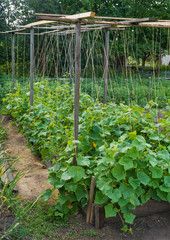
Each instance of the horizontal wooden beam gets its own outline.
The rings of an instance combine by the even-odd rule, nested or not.
[[[78,22],[87,24],[91,23],[96,24],[105,24],[114,25],[116,27],[121,27],[119,26],[127,27],[125,26],[133,27],[131,26],[147,27],[151,27],[166,28],[170,28],[170,22],[158,22],[160,21],[154,22],[142,22],[137,25],[131,24],[124,24],[123,22],[109,21],[103,21],[91,19],[83,19],[79,20],[63,18],[58,17],[42,16],[37,16],[37,19],[42,20],[50,20],[58,22]]]
[[[41,34],[39,35],[43,35],[53,33],[58,32],[62,30],[68,29],[75,28],[75,25],[66,25],[61,27],[60,25],[59,28],[54,29],[56,30],[39,33]]]
[[[164,28],[170,28],[170,22],[161,22],[157,21],[159,22],[150,22],[140,23],[136,26],[145,27],[149,27]]]
[[[136,18],[132,18],[118,17],[114,17],[100,16],[96,16],[95,14],[94,18],[97,19],[106,19],[110,20],[108,19],[113,20],[128,20],[126,21],[130,20],[128,21],[133,20],[137,20]],[[73,15],[56,14],[49,14],[39,13],[35,13],[36,16],[44,16],[59,17],[68,17],[66,18],[73,16]],[[164,21],[163,19],[162,21]]]
[[[52,34],[56,33],[58,35],[64,35],[75,34],[75,30],[69,30],[63,31],[53,30],[55,31],[51,31],[44,33],[46,34],[41,33],[40,35],[51,34],[52,32]],[[81,29],[81,32],[87,32],[99,30],[105,29],[107,27],[98,27],[94,28],[87,28]]]
[[[46,19],[48,20],[43,20],[31,23],[30,23],[24,26],[27,27],[31,27],[43,25],[47,24],[56,23],[56,20],[50,20]]]
[[[127,29],[123,27],[118,27],[120,28],[116,27],[116,28],[111,27],[107,29],[110,29],[108,30],[119,31],[123,31]]]
[[[73,19],[78,20],[79,19],[94,18],[95,14],[94,12],[86,12],[84,13],[83,13],[72,15],[62,17],[62,18]]]
[[[14,34],[19,35],[30,35],[29,31],[28,33],[24,32],[17,32]],[[38,33],[34,33],[35,36],[40,36],[42,34]]]
[[[116,17],[100,16],[96,16],[95,14],[94,18],[96,19],[100,19],[115,20],[122,20],[133,21],[133,20],[135,21],[141,19],[139,18],[130,18],[120,17]],[[59,17],[69,17],[67,16],[71,17],[72,15],[56,14],[49,14],[39,13],[35,13],[36,16],[44,16]],[[157,20],[160,22],[170,22],[170,20]],[[152,18],[147,18],[150,19],[154,19]]]
[[[24,28],[24,27],[28,29],[32,28],[36,29],[38,29],[42,30],[40,29],[45,30],[53,30],[62,29],[64,27],[70,28],[74,28],[75,27],[75,23],[73,26],[73,24],[71,25],[63,25],[49,26],[43,26],[45,27],[39,26],[33,26],[35,27],[21,25],[17,25],[14,27],[19,28]],[[97,25],[92,25],[95,26]]]
[[[141,19],[135,19],[126,21],[122,21],[118,23],[120,24],[124,24],[126,25],[133,24],[137,24],[143,22],[155,22],[159,20],[155,18],[143,18]]]
[[[115,25],[119,23],[118,22],[114,22],[102,21],[91,19],[77,19],[65,18],[67,17],[63,18],[59,17],[43,16],[37,16],[37,20],[46,20],[50,21],[63,22],[78,22],[88,24],[88,23],[99,24],[109,24],[111,23]]]
[[[12,33],[21,32],[27,30],[26,28],[21,28],[23,29],[12,30],[4,32],[0,32],[1,33],[6,33],[4,34]]]

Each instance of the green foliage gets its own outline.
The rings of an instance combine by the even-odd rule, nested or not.
[[[49,168],[49,176],[48,180],[53,186],[52,190],[49,189],[42,194],[42,199],[47,200],[52,194],[55,189],[59,189],[59,197],[55,205],[51,207],[51,212],[58,218],[63,218],[67,215],[76,211],[78,207],[87,205],[91,176],[95,176],[96,181],[95,200],[95,204],[105,204],[106,216],[115,216],[120,212],[123,216],[125,222],[132,224],[135,217],[131,212],[135,207],[143,204],[150,199],[169,201],[170,180],[169,175],[170,170],[169,149],[169,106],[164,113],[164,118],[160,119],[155,123],[157,112],[152,101],[144,109],[136,105],[131,107],[122,104],[118,105],[110,103],[106,106],[98,102],[94,102],[87,94],[81,94],[80,99],[79,132],[79,141],[77,141],[79,151],[78,166],[72,166],[73,158],[75,151],[75,143],[73,136],[73,109],[74,101],[73,94],[70,95],[70,90],[68,85],[55,84],[50,87],[47,81],[35,84],[35,89],[34,106],[30,113],[28,88],[19,89],[13,94],[9,94],[6,99],[8,113],[14,117],[36,151],[40,152],[43,158],[48,158],[54,163],[53,167]],[[53,157],[57,155],[57,159]]]
[[[114,76],[116,74],[110,71],[110,81],[108,81],[108,102],[112,101],[118,104],[122,102],[127,105],[132,105],[136,104],[141,106],[145,106],[147,104],[149,96],[149,85],[151,80],[150,100],[151,99],[158,104],[158,108],[164,108],[166,105],[168,99],[170,99],[170,93],[169,89],[170,85],[170,82],[162,76],[161,79],[150,77],[145,73],[139,75],[134,73],[130,78],[130,76],[125,79],[125,77],[118,74]],[[85,80],[82,80],[81,85],[81,91],[87,93],[95,99],[99,99],[99,101],[103,102],[103,87],[104,89],[103,79],[101,78],[101,74],[98,74],[99,80],[97,83],[90,78]],[[89,73],[89,77],[91,76]]]

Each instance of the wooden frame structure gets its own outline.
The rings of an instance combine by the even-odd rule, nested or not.
[[[95,12],[88,12],[72,15],[51,14],[35,13],[38,21],[22,26],[15,26],[18,29],[0,33],[12,34],[12,79],[13,93],[15,89],[15,35],[17,34],[30,35],[30,106],[33,107],[33,90],[34,68],[34,36],[39,35],[48,35],[52,34],[61,35],[70,35],[69,42],[69,54],[70,68],[69,66],[70,74],[70,84],[72,84],[72,34],[75,34],[76,43],[75,48],[75,90],[74,113],[74,138],[76,142],[78,139],[79,111],[79,90],[80,84],[81,62],[81,32],[86,32],[105,29],[104,63],[103,75],[104,79],[104,104],[108,103],[107,102],[107,88],[108,72],[109,50],[109,31],[116,30],[124,30],[128,27],[141,27],[164,28],[170,28],[170,20],[160,20],[153,18],[141,18],[143,19],[127,18],[113,17],[95,16]],[[86,219],[87,223],[92,222],[95,217],[95,225],[97,228],[102,227],[103,223],[103,211],[97,206],[93,206],[93,199],[95,183],[95,179],[93,177],[91,184],[90,196],[88,206],[87,215]],[[76,143],[75,148],[75,154],[73,160],[73,164],[77,166],[78,147]],[[37,33],[35,30],[42,31]]]
[[[80,83],[81,61],[81,32],[86,32],[105,29],[104,63],[103,75],[104,79],[104,89],[103,100],[105,105],[107,102],[107,90],[108,72],[109,50],[109,31],[118,30],[124,30],[128,27],[147,27],[166,28],[170,28],[170,20],[159,20],[155,18],[144,18],[140,19],[132,18],[115,17],[95,16],[95,12],[88,12],[72,15],[50,14],[36,13],[37,21],[23,26],[21,25],[15,27],[18,29],[5,32],[0,32],[1,33],[12,34],[12,81],[13,93],[15,88],[15,35],[19,34],[26,35],[30,35],[30,106],[33,107],[33,90],[34,68],[34,36],[39,35],[37,36],[55,34],[58,36],[61,35],[70,35],[69,44],[69,62],[70,80],[70,84],[72,84],[72,34],[75,34],[76,43],[75,50],[75,100],[74,129],[74,139],[78,141],[78,126],[79,104],[79,89]],[[77,146],[74,159],[74,165],[77,165],[76,157],[78,153]],[[37,30],[43,32],[34,32]]]

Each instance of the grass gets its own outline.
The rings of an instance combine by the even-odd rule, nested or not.
[[[86,228],[83,224],[79,222],[74,218],[69,219],[65,220],[58,220],[55,218],[49,215],[49,208],[48,204],[40,201],[25,215],[25,217],[21,219],[21,223],[19,227],[15,232],[14,230],[13,235],[12,234],[13,239],[21,239],[25,240],[29,239],[34,240],[41,240],[54,239],[58,240],[67,239],[65,240],[72,239],[92,239],[98,237],[100,237],[98,233],[91,228],[87,229]],[[24,209],[31,204],[33,203],[29,201],[20,205],[23,209]]]

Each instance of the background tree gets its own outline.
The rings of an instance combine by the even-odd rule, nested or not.
[[[23,24],[31,22],[36,19],[35,12],[65,14],[74,14],[87,11],[94,11],[98,15],[136,18],[151,17],[162,19],[168,19],[170,15],[170,0],[157,0],[159,1],[151,0],[102,0],[104,1],[96,0],[78,0],[74,1],[70,0],[20,0],[10,0],[4,1],[0,0],[0,18],[1,22],[0,31],[3,31],[11,29],[17,24]],[[144,68],[146,60],[150,57],[154,48],[154,58],[158,59],[160,52],[164,53],[167,48],[168,37],[167,30],[163,30],[147,28],[132,28],[128,30],[128,35],[133,37],[130,38],[126,35],[126,40],[129,46],[133,46],[133,56],[138,62],[141,58]],[[130,56],[131,52],[125,52],[124,43],[125,38],[122,32],[116,35],[116,42],[120,44],[116,45],[115,51],[110,52],[110,57],[115,67],[120,66],[125,66],[125,62],[128,56]],[[8,52],[7,53],[5,45],[6,44],[5,35],[0,34],[0,61],[1,65],[5,64],[8,54],[9,60],[11,51],[10,46],[10,40],[8,36],[9,45],[8,43]],[[23,54],[23,46],[25,43],[27,50],[29,47],[29,38],[24,44],[22,38],[18,48],[19,54]],[[115,38],[114,33],[111,33],[111,39]],[[25,58],[29,62],[29,53]]]

